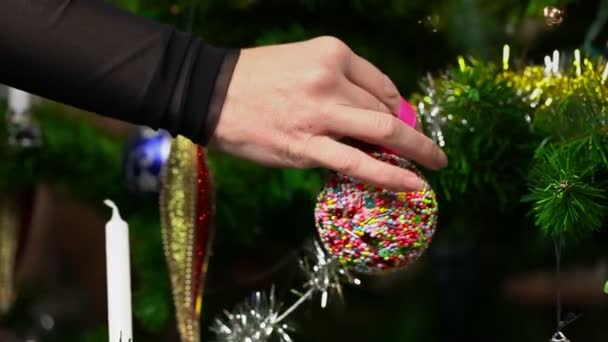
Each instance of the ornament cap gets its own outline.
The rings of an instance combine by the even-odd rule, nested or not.
[[[416,129],[417,123],[417,112],[404,98],[400,98],[400,108],[397,117],[403,122],[412,128]],[[380,150],[387,153],[396,154],[395,152],[387,148],[381,148]]]
[[[413,128],[416,128],[417,124],[417,114],[415,110],[405,99],[401,98],[400,103],[400,107],[398,115],[398,118],[405,123]]]

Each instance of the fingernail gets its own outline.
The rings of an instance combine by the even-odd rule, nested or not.
[[[398,92],[396,87],[392,80],[390,79],[388,75],[384,74],[384,82],[385,90],[389,96],[394,96],[399,93]]]
[[[424,189],[427,185],[426,184],[423,180],[418,177],[408,177],[407,184],[408,188],[410,188],[412,192],[413,191],[420,191]]]
[[[384,85],[385,89],[384,89],[386,96],[388,96],[391,98],[396,98],[395,100],[399,99],[401,97],[398,89],[392,80],[386,75],[384,75],[385,81],[384,80]],[[399,110],[399,104],[397,101],[395,104],[395,108],[392,108],[392,110]]]

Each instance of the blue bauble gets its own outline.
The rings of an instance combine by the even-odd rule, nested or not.
[[[131,190],[142,193],[155,193],[160,190],[161,182],[161,173],[164,166],[169,157],[172,138],[170,134],[163,130],[156,131],[146,127],[141,127],[127,146],[125,158],[124,168],[127,185]]]

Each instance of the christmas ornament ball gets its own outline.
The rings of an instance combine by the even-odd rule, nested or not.
[[[341,174],[333,173],[318,196],[315,211],[315,221],[320,238],[326,250],[344,266],[356,272],[370,274],[392,271],[405,267],[418,259],[430,245],[436,228],[438,212],[438,207],[434,191],[428,186],[418,192],[394,192],[366,184]],[[375,158],[412,171],[419,175],[421,174],[410,161],[388,151],[369,153]]]
[[[160,190],[162,169],[169,157],[171,146],[172,137],[169,133],[163,130],[155,130],[145,127],[141,127],[131,139],[127,146],[124,161],[124,171],[127,185],[130,190],[142,193],[156,193]]]

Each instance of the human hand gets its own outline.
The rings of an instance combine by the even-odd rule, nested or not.
[[[400,94],[390,79],[370,63],[352,52],[347,46],[336,38],[322,37],[302,42],[248,49],[243,50],[235,68],[219,121],[210,145],[227,153],[268,166],[300,168],[325,167],[363,181],[397,191],[411,191],[421,189],[425,184],[414,173],[375,159],[357,148],[341,143],[339,139],[350,138],[385,147],[430,169],[438,169],[447,166],[447,157],[430,139],[395,117],[400,105]]]

